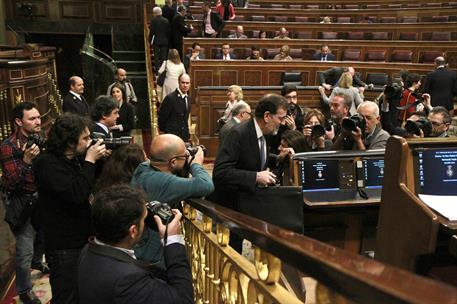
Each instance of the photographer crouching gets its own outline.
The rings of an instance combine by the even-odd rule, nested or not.
[[[53,304],[66,303],[78,303],[76,270],[80,251],[92,234],[90,215],[91,211],[90,199],[93,185],[95,184],[95,162],[106,155],[106,148],[101,139],[91,145],[89,127],[91,122],[78,115],[67,113],[57,118],[49,133],[45,153],[41,153],[33,163],[33,170],[39,195],[38,212],[44,237],[46,259],[50,268],[50,280]]]
[[[178,136],[171,134],[165,134],[155,137],[151,144],[150,153],[150,161],[142,162],[135,171],[132,178],[132,185],[144,191],[147,195],[148,201],[158,201],[162,203],[166,203],[173,208],[181,209],[181,201],[187,199],[195,197],[201,197],[209,195],[214,189],[213,181],[209,175],[203,167],[204,155],[203,150],[201,146],[187,148],[183,140]],[[147,228],[141,243],[135,249],[136,256],[142,259],[163,264],[162,257],[163,259],[162,249],[157,232],[149,228]]]
[[[173,218],[166,227],[159,216],[154,215],[154,220],[161,238],[164,243],[164,257],[166,268],[166,281],[159,279],[153,272],[150,264],[137,259],[133,250],[134,246],[139,242],[145,228],[145,219],[151,215],[147,212],[145,199],[141,192],[125,185],[116,185],[99,192],[95,197],[92,208],[92,220],[95,232],[95,238],[91,238],[88,245],[82,250],[78,272],[78,286],[80,298],[80,304],[98,304],[125,303],[146,304],[155,303],[166,304],[193,303],[193,289],[191,272],[186,254],[180,222],[182,216],[179,210],[173,208]]]

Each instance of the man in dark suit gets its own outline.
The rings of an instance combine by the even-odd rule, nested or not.
[[[332,55],[328,45],[325,44],[321,46],[321,51],[319,52],[315,52],[317,53],[313,55],[313,59],[319,61],[335,61],[336,59],[335,55],[333,53]]]
[[[153,7],[153,17],[150,23],[150,27],[149,40],[153,46],[155,71],[158,71],[163,61],[167,60],[168,53],[169,43],[171,28],[170,24],[168,20],[162,16],[162,9],[159,7]]]
[[[94,123],[92,130],[92,132],[96,132],[101,133],[105,135],[105,137],[112,137],[112,133],[110,129],[116,125],[116,122],[119,117],[119,111],[118,107],[116,103],[111,96],[106,96],[102,95],[102,96],[97,97],[91,110],[91,117]]]
[[[448,69],[446,63],[445,58],[440,56],[435,59],[435,63],[436,69],[433,71],[427,74],[425,81],[424,88],[424,92],[431,94],[431,101],[433,107],[438,106],[442,106],[449,110],[452,116],[454,107],[453,102],[453,97],[457,95],[457,79],[456,72]]]
[[[178,79],[179,85],[176,90],[165,97],[159,111],[158,120],[159,128],[162,133],[168,133],[177,135],[184,141],[188,141],[190,137],[189,130],[189,119],[191,111],[191,99],[188,93],[190,86],[190,76],[187,74],[182,74]]]
[[[192,45],[192,49],[190,54],[186,54],[184,60],[184,65],[186,69],[186,71],[189,71],[190,61],[193,60],[197,60],[206,59],[205,54],[201,53],[201,48],[199,43],[195,42]]]
[[[230,46],[228,43],[224,43],[222,46],[221,53],[216,54],[215,59],[226,60],[232,60],[236,59],[236,55],[230,52]]]
[[[344,72],[348,72],[352,75],[353,79],[353,84],[355,87],[359,87],[363,88],[367,87],[367,84],[360,80],[360,79],[355,73],[355,69],[352,67],[333,67],[319,74],[319,84],[327,90],[331,90],[335,86],[336,86],[341,76]]]
[[[117,185],[100,192],[96,195],[92,207],[92,220],[95,232],[95,237],[90,239],[88,244],[82,250],[77,274],[78,278],[79,304],[90,304],[133,303],[140,304],[159,303],[164,304],[169,303],[178,304],[193,303],[193,295],[192,276],[186,253],[180,222],[182,216],[178,209],[173,209],[174,219],[165,227],[159,217],[155,215],[154,220],[161,238],[165,242],[164,247],[165,273],[155,271],[151,264],[136,259],[133,248],[140,240],[145,227],[145,220],[148,214],[145,205],[146,201],[141,192],[126,185]]]
[[[87,116],[89,113],[89,106],[83,95],[84,91],[84,82],[81,77],[76,76],[72,76],[69,80],[69,93],[64,97],[63,104],[63,112],[69,112],[81,115],[82,116]]]
[[[211,11],[211,5],[209,1],[204,1],[202,8],[204,14],[202,24],[202,37],[211,37],[213,38],[217,37],[221,37],[222,31],[225,25],[225,22],[218,13]]]
[[[176,15],[177,11],[176,7],[174,7],[173,2],[172,0],[165,0],[165,3],[162,8],[162,16],[168,20],[170,25],[172,24],[173,18]]]
[[[231,114],[232,114],[232,118],[223,125],[219,132],[219,138],[220,142],[222,142],[233,127],[242,122],[251,119],[252,114],[250,106],[245,102],[243,101],[238,101],[234,106],[232,109]]]
[[[192,25],[186,25],[184,19],[186,14],[186,10],[184,6],[178,6],[178,14],[173,17],[171,29],[172,39],[172,47],[178,50],[181,60],[183,60],[183,37],[187,36],[193,29]]]

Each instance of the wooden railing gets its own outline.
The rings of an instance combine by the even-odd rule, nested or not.
[[[302,302],[285,287],[289,277],[281,275],[282,263],[286,263],[301,272],[301,277],[306,276],[317,282],[316,290],[307,290],[307,298],[315,294],[316,303],[368,303],[372,304],[407,303],[457,303],[457,289],[378,262],[350,252],[345,251],[239,213],[204,200],[196,199],[187,202],[184,209],[184,225],[186,246],[193,273],[196,303],[298,303]],[[228,246],[230,233],[235,233],[253,243],[255,248],[254,264]],[[216,233],[213,233],[213,223],[216,223]]]

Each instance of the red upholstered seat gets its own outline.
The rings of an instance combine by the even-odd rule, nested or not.
[[[382,7],[378,4],[367,4],[366,7],[368,9],[379,9]]]
[[[342,17],[337,17],[337,23],[350,23],[351,21],[351,17],[346,17],[340,16]]]
[[[294,18],[295,22],[309,22],[309,18],[306,16],[295,16]]]
[[[360,59],[361,51],[359,50],[349,49],[347,49],[343,51],[342,61],[360,61]]]
[[[389,39],[388,34],[387,32],[372,32],[371,37],[374,40],[387,40]]]
[[[240,59],[244,59],[249,56],[250,56],[251,52],[251,49],[249,48],[235,48],[234,47],[233,52],[239,60]]]
[[[306,5],[307,9],[319,9],[319,5],[307,5],[307,7]]]
[[[290,3],[289,8],[294,10],[298,10],[302,9],[302,5],[296,4],[291,4]]]
[[[303,55],[302,50],[301,48],[297,49],[295,48],[291,48],[289,54],[293,59],[297,59],[301,60],[303,59]]]
[[[381,23],[395,23],[397,22],[397,18],[395,17],[381,17]]]
[[[432,16],[431,21],[434,22],[448,22],[449,20],[449,16]]]
[[[338,33],[336,32],[322,32],[321,35],[322,35],[322,39],[338,39]]]
[[[366,57],[366,61],[384,62],[386,59],[386,51],[384,50],[368,50],[367,53]]]
[[[348,9],[359,9],[359,5],[355,4],[347,4],[343,6],[345,7],[343,8]]]
[[[425,51],[420,54],[420,63],[433,63],[436,57],[443,56],[443,52],[439,51]]]
[[[221,53],[221,48],[219,47],[215,48],[211,48],[211,58],[215,58],[216,55],[220,53]],[[207,58],[209,59],[208,56]]]
[[[284,8],[283,4],[271,4],[271,8],[277,9],[280,8]]]
[[[376,87],[382,87],[388,83],[389,78],[387,74],[383,73],[372,73],[368,72],[366,78],[366,83],[368,84],[372,84]]]
[[[418,37],[418,33],[414,32],[401,32],[400,35],[399,40],[405,40],[412,41],[416,41]]]
[[[246,19],[244,15],[236,15],[235,20],[238,21],[245,21]]]
[[[267,50],[266,48],[266,53],[265,57],[267,57],[264,59],[272,59],[279,53],[280,49],[281,48],[268,48]]]
[[[391,61],[394,62],[411,62],[412,60],[412,56],[413,52],[409,50],[394,50],[392,53],[391,57]]]
[[[299,39],[312,39],[312,32],[297,32],[296,34],[296,38]]]
[[[347,38],[351,40],[364,40],[365,38],[365,33],[363,32],[349,32]]]
[[[251,17],[252,22],[253,21],[265,21],[265,16],[253,15]]]
[[[288,21],[288,17],[286,16],[274,16],[274,21],[277,22],[281,22],[286,23]]]
[[[418,19],[417,20],[417,16],[404,16],[403,18],[402,16],[402,21],[400,22],[405,23],[416,23]]]
[[[433,41],[447,41],[451,40],[451,33],[449,32],[432,32],[431,39]]]

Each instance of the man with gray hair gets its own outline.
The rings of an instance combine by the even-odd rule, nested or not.
[[[245,102],[243,101],[238,101],[234,106],[232,109],[232,118],[226,123],[224,125],[219,132],[219,139],[221,143],[232,128],[239,123],[251,119],[252,114],[250,106]]]
[[[430,94],[433,107],[440,106],[445,108],[450,111],[452,117],[454,107],[453,102],[453,97],[457,95],[457,76],[456,72],[451,70],[447,68],[447,65],[444,57],[440,56],[435,59],[435,70],[427,74],[425,81],[424,88],[424,92]]]
[[[170,23],[166,18],[162,16],[162,9],[157,6],[153,8],[153,17],[150,23],[149,34],[149,40],[153,48],[154,56],[154,63],[155,71],[157,72],[162,64],[167,58],[171,31]]]
[[[390,134],[381,128],[379,110],[379,108],[377,104],[371,101],[364,101],[357,108],[358,115],[365,121],[365,126],[362,127],[363,123],[360,125],[355,127],[355,130],[350,130],[345,128],[345,123],[342,124],[343,128],[341,133],[336,140],[333,147],[335,150],[348,149],[357,150],[361,151],[385,148],[387,141],[390,136]]]

